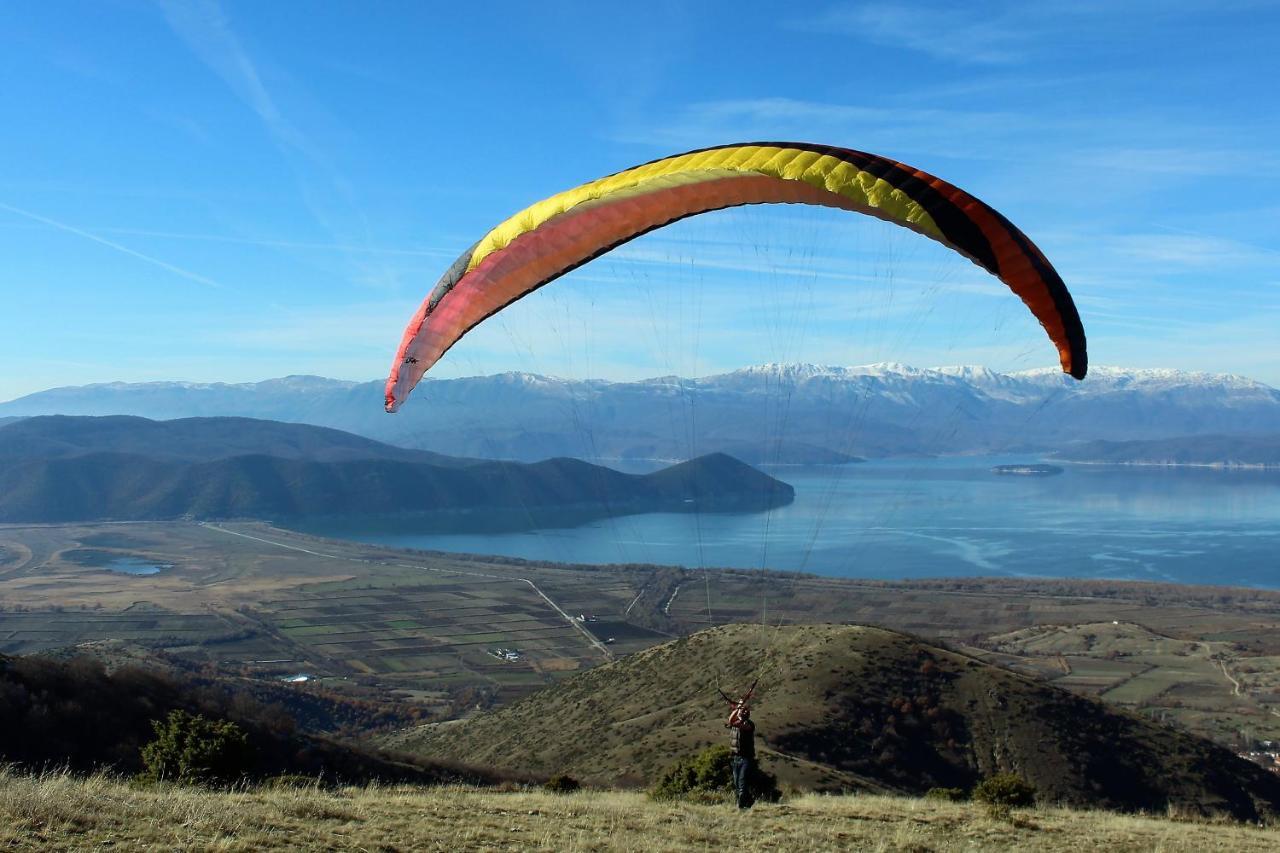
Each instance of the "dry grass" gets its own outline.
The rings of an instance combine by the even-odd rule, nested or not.
[[[1054,809],[1015,812],[1009,820],[990,817],[978,806],[879,796],[829,797],[808,795],[780,805],[763,804],[744,814],[730,807],[655,803],[633,792],[585,792],[565,796],[536,791],[499,793],[459,787],[436,788],[264,789],[221,793],[190,789],[138,789],[104,776],[80,779],[57,773],[33,777],[0,771],[0,846],[12,849],[72,850],[103,849],[259,850],[263,849],[442,850],[703,850],[714,848],[765,850],[848,849],[878,851],[1027,850],[1197,851],[1201,850],[1268,851],[1280,848],[1280,830]]]

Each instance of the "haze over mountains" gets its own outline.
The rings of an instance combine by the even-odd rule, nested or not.
[[[1004,374],[977,367],[920,369],[894,363],[865,366],[765,365],[697,379],[663,377],[633,382],[559,379],[524,373],[425,382],[397,416],[382,413],[382,381],[353,382],[303,376],[240,384],[171,382],[98,384],[49,390],[0,404],[0,418],[49,414],[92,415],[127,414],[159,419],[205,416],[240,416],[327,426],[399,445],[455,455],[532,461],[551,457],[684,459],[717,450],[751,462],[836,462],[859,456],[1055,450],[1075,441],[1128,441],[1201,435],[1280,434],[1280,390],[1234,375],[1096,367],[1079,383],[1051,368]]]

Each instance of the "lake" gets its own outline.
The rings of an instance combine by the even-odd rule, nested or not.
[[[1043,463],[1039,458],[1002,456],[874,461],[858,465],[770,469],[770,473],[796,487],[795,503],[769,512],[748,514],[654,513],[523,532],[428,532],[408,521],[378,528],[331,522],[309,532],[399,547],[488,554],[578,563],[648,563],[794,570],[834,576],[884,579],[965,576],[1068,577],[1280,587],[1280,471],[1062,465],[1064,472],[1050,476],[995,474],[992,466]]]

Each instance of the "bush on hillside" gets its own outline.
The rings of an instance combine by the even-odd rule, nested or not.
[[[973,799],[988,806],[1004,809],[1034,807],[1037,788],[1015,773],[1000,773],[986,779],[977,785],[973,792]]]
[[[733,789],[732,756],[727,746],[711,746],[694,757],[682,759],[664,773],[649,793],[655,799],[718,799],[731,793]],[[762,770],[757,763],[749,783],[755,799],[776,802],[781,796],[776,777]]]
[[[142,748],[142,759],[145,769],[143,778],[150,781],[171,781],[187,784],[218,786],[229,785],[247,776],[252,768],[252,755],[246,735],[234,722],[207,719],[200,714],[193,715],[181,710],[172,710],[164,721],[153,721],[156,738]]]
[[[553,793],[562,794],[568,794],[580,790],[581,784],[576,778],[564,773],[560,773],[551,777],[544,785],[545,790]]]
[[[925,794],[925,798],[931,800],[939,800],[953,802],[963,802],[969,800],[969,794],[965,789],[957,787],[932,787]]]
[[[323,777],[319,776],[312,777],[301,774],[280,774],[267,778],[261,783],[262,787],[271,790],[319,790],[327,786]]]

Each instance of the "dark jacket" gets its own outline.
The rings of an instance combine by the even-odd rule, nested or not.
[[[755,727],[753,722],[749,719],[731,727],[730,751],[734,755],[749,759],[755,759]]]

